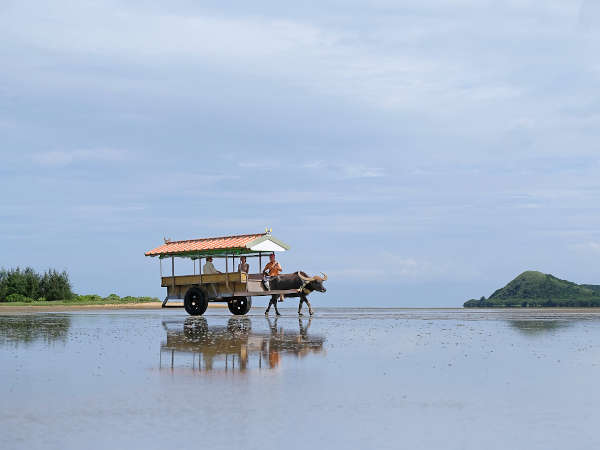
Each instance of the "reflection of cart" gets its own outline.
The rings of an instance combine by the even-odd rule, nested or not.
[[[308,334],[311,318],[306,324],[299,318],[299,331],[289,331],[277,326],[277,319],[273,322],[268,320],[270,331],[262,332],[253,332],[251,318],[231,317],[226,326],[209,326],[204,317],[189,317],[183,322],[179,320],[162,321],[166,334],[166,341],[161,344],[161,367],[163,367],[163,352],[170,356],[170,367],[175,368],[175,353],[187,354],[192,356],[191,368],[195,370],[211,371],[222,370],[238,370],[243,371],[250,368],[274,368],[278,366],[282,355],[293,355],[300,357],[313,353],[322,352],[325,338],[321,336]],[[183,361],[190,367],[189,357],[184,357]],[[183,363],[180,354],[178,365]]]
[[[262,256],[275,252],[287,251],[290,247],[272,236],[269,231],[262,234],[245,235],[177,241],[165,240],[164,244],[145,253],[146,256],[159,257],[161,264],[161,286],[168,288],[163,307],[172,298],[184,299],[184,307],[190,315],[200,315],[205,312],[209,302],[227,302],[230,311],[236,315],[244,315],[251,309],[251,296],[262,296],[298,293],[299,289],[277,290],[266,290],[262,282]],[[208,257],[225,259],[225,273],[209,274],[202,274],[202,259]],[[259,271],[254,274],[236,272],[236,257],[258,258]],[[175,276],[175,257],[192,259],[194,266],[194,275]],[[162,276],[162,261],[166,258],[171,258],[171,276]],[[196,275],[196,264],[198,268]]]

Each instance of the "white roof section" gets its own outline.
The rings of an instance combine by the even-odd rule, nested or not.
[[[281,252],[286,251],[286,249],[271,239],[268,238],[260,242],[249,247],[251,251],[262,252]]]

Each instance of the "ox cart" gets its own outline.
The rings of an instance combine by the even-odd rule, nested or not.
[[[161,286],[167,288],[167,293],[162,305],[164,308],[170,299],[183,299],[184,307],[189,315],[202,315],[206,310],[209,302],[225,302],[233,315],[246,315],[250,310],[253,296],[270,296],[282,294],[287,295],[294,294],[298,295],[302,292],[303,286],[293,289],[266,289],[263,282],[262,267],[262,258],[272,253],[287,251],[290,247],[270,234],[270,230],[265,233],[175,241],[165,239],[164,244],[145,253],[146,256],[160,258]],[[202,261],[209,257],[216,259],[225,259],[225,273],[202,273]],[[258,259],[258,273],[248,273],[237,271],[236,262],[241,256]],[[175,257],[190,259],[193,263],[193,274],[183,275],[175,275]],[[162,263],[163,259],[169,259],[171,264],[171,275],[163,275]]]

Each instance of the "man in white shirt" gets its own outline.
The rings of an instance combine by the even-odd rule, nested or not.
[[[203,274],[209,275],[212,274],[216,274],[221,273],[220,271],[216,270],[212,262],[213,258],[209,256],[209,257],[206,258],[206,262],[203,267]],[[210,287],[214,297],[217,297],[217,292],[216,288],[214,284],[209,284]]]
[[[211,256],[207,257],[205,265],[203,267],[203,273],[206,274],[215,274],[222,273],[216,269],[212,263],[213,259]]]

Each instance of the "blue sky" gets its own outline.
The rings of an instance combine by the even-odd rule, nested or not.
[[[326,271],[330,278],[329,304],[421,306],[455,306],[472,297],[487,295],[525,269],[536,269],[579,282],[600,283],[600,176],[600,63],[600,6],[592,1],[328,1],[309,3],[256,2],[134,1],[5,1],[0,4],[0,146],[3,162],[0,168],[0,265],[67,269],[76,291],[161,296],[157,261],[142,256],[166,237],[177,239],[264,231],[266,225],[293,250],[280,258],[286,270]]]

